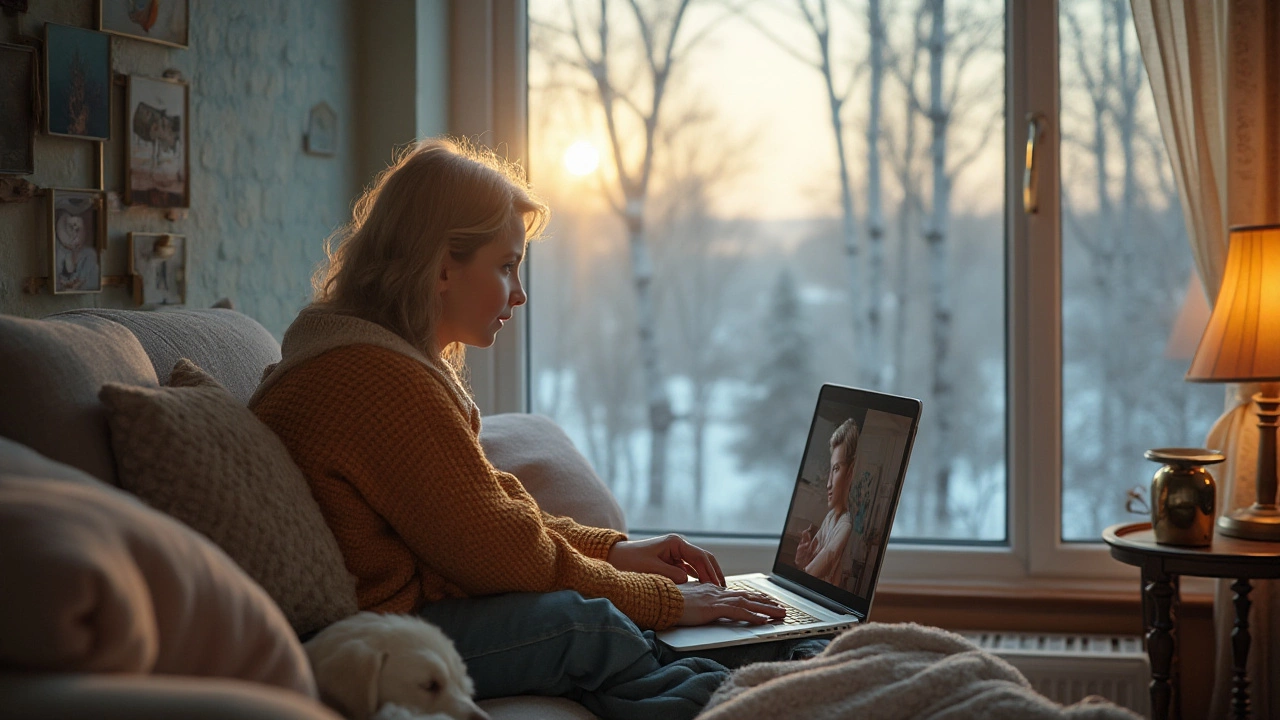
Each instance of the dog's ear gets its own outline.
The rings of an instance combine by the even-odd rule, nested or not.
[[[368,720],[379,708],[379,684],[383,666],[388,654],[377,649],[364,640],[356,638],[341,643],[315,664],[314,671],[323,702],[341,711],[343,715],[351,720]]]

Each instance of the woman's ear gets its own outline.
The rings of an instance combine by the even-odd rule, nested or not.
[[[451,278],[457,273],[459,266],[456,260],[448,254],[446,254],[440,267],[437,280],[437,291],[443,291]]]

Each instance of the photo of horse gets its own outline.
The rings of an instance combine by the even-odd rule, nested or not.
[[[128,132],[125,200],[127,204],[159,207],[189,207],[189,169],[188,86],[180,81],[129,75],[127,128]]]

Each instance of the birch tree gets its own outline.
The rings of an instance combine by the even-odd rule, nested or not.
[[[684,375],[689,384],[688,410],[678,418],[687,424],[692,437],[693,455],[691,474],[694,518],[701,522],[706,491],[707,430],[715,388],[734,366],[731,344],[740,334],[732,324],[740,314],[724,312],[731,304],[730,293],[742,290],[733,284],[740,274],[744,254],[734,250],[748,233],[742,222],[714,217],[712,199],[743,173],[745,159],[736,149],[752,145],[750,140],[731,140],[713,111],[695,105],[683,111],[659,133],[662,188],[651,201],[654,219],[650,227],[666,241],[655,247],[656,261],[670,301],[662,304],[663,327],[672,329],[676,338],[670,356],[676,372]]]
[[[971,61],[990,46],[1000,26],[995,19],[970,11],[959,15],[959,21],[949,30],[946,0],[924,0],[920,10],[923,22],[916,25],[929,27],[925,44],[927,61],[927,101],[920,100],[914,77],[908,79],[907,90],[929,126],[930,199],[923,233],[928,253],[930,313],[931,373],[930,392],[934,407],[934,487],[935,517],[942,524],[948,520],[947,501],[955,462],[954,421],[957,415],[951,363],[952,317],[953,302],[948,281],[949,255],[948,239],[953,185],[957,177],[980,155],[997,123],[994,118],[985,124],[977,141],[958,159],[950,159],[950,134],[960,114],[957,110],[965,84],[962,80]]]
[[[873,326],[879,331],[879,278],[872,278],[873,289],[869,292],[857,230],[850,156],[846,141],[847,121],[844,114],[862,68],[860,62],[838,56],[838,37],[834,29],[834,17],[827,0],[794,0],[794,18],[799,20],[812,44],[807,48],[797,48],[791,41],[775,32],[770,23],[752,15],[743,15],[753,26],[789,55],[821,75],[837,164],[838,194],[840,209],[840,239],[848,264],[848,285],[854,342],[864,345],[853,355],[854,372],[860,384],[880,384],[878,368],[882,363],[879,341],[869,329]],[[883,222],[881,206],[879,143],[880,102],[884,67],[884,26],[880,16],[880,0],[871,0],[868,16],[871,23],[871,63],[873,71],[868,126],[868,163],[875,168],[868,172],[868,234],[873,244],[883,242]],[[877,246],[872,248],[873,265],[878,258],[882,270],[883,250]]]
[[[669,436],[675,419],[661,355],[655,317],[654,266],[646,217],[653,176],[656,137],[662,122],[662,111],[674,72],[703,34],[682,41],[681,30],[692,0],[669,0],[644,4],[637,0],[623,3],[626,20],[634,25],[639,45],[637,63],[619,61],[619,47],[632,39],[613,32],[610,0],[599,0],[593,24],[589,27],[576,3],[566,0],[569,28],[548,28],[568,38],[574,52],[558,58],[585,73],[601,112],[609,140],[616,180],[607,194],[610,205],[626,229],[631,267],[631,284],[635,299],[635,325],[649,434],[649,452],[647,506],[658,509],[664,505]]]
[[[1119,492],[1113,479],[1126,476],[1142,453],[1138,438],[1144,429],[1135,411],[1143,404],[1140,394],[1149,387],[1143,376],[1153,374],[1149,354],[1135,351],[1136,346],[1160,346],[1159,325],[1142,316],[1145,297],[1170,286],[1166,277],[1180,274],[1174,269],[1151,280],[1136,266],[1135,249],[1141,236],[1148,246],[1156,244],[1155,219],[1142,212],[1153,208],[1164,182],[1164,203],[1169,204],[1168,185],[1157,167],[1150,190],[1142,188],[1146,149],[1160,142],[1157,129],[1144,126],[1138,114],[1146,81],[1140,53],[1132,34],[1129,4],[1123,0],[1100,0],[1091,8],[1078,3],[1063,8],[1064,48],[1071,63],[1071,87],[1079,92],[1085,107],[1064,118],[1064,145],[1082,150],[1089,159],[1088,183],[1064,185],[1063,209],[1072,245],[1081,249],[1089,267],[1088,311],[1081,315],[1088,332],[1069,332],[1065,341],[1083,346],[1067,348],[1072,356],[1095,358],[1096,366],[1090,374],[1101,405],[1081,429],[1095,436],[1098,452],[1083,459],[1071,484],[1092,493]],[[1089,504],[1096,528],[1114,519],[1105,502]],[[1143,262],[1149,268],[1168,261],[1168,253],[1158,253]],[[1148,437],[1166,432],[1147,427]]]

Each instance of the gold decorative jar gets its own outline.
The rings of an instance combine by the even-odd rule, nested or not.
[[[1157,543],[1184,546],[1206,546],[1211,545],[1215,520],[1215,499],[1216,489],[1213,476],[1203,467],[1225,461],[1225,456],[1218,451],[1198,448],[1155,448],[1143,453],[1146,459],[1162,463],[1162,467],[1156,471],[1151,484],[1150,505],[1154,534]]]

